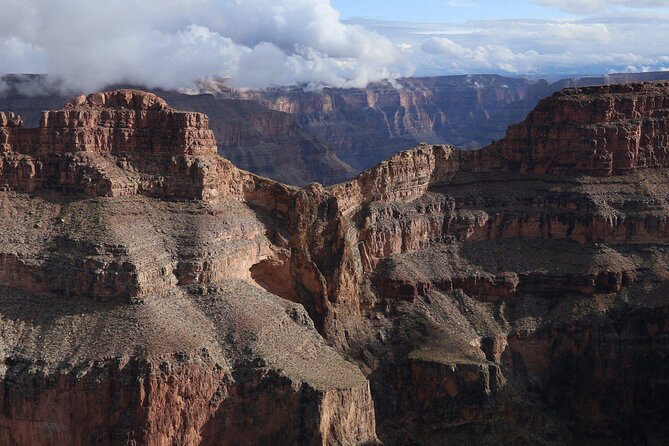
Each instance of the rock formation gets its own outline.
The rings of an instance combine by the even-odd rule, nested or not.
[[[669,79],[669,72],[615,74],[597,77],[562,79],[553,83],[491,75],[449,76],[401,79],[393,83],[385,82],[370,84],[366,89],[355,89],[287,87],[239,91],[227,88],[224,83],[208,82],[199,89],[202,94],[185,94],[180,92],[159,90],[153,91],[177,109],[205,113],[209,118],[209,126],[218,141],[219,154],[245,170],[289,184],[303,186],[315,181],[327,185],[350,179],[358,172],[366,169],[424,140],[432,144],[451,144],[461,148],[476,149],[503,138],[507,127],[524,119],[540,100],[563,88]],[[0,110],[11,111],[22,117],[27,126],[38,126],[42,110],[60,107],[67,99],[59,89],[58,82],[47,76],[33,75],[4,75],[0,80],[5,89],[0,91]]]
[[[312,182],[332,184],[352,178],[358,172],[339,159],[332,149],[314,137],[306,134],[296,120],[296,116],[267,108],[256,102],[244,100],[223,98],[208,94],[186,94],[174,91],[155,90],[157,94],[173,107],[183,110],[204,113],[209,117],[209,126],[217,140],[219,153],[239,167],[263,176],[294,185],[306,185]],[[0,77],[0,83],[9,87],[5,90],[0,90],[0,110],[10,110],[23,118],[27,126],[38,126],[42,110],[61,107],[63,103],[69,99],[49,82],[50,78],[43,76],[9,75]]]
[[[480,151],[461,151],[449,146],[425,144],[397,155],[349,181],[327,188],[314,184],[299,190],[240,170],[218,155],[205,115],[173,110],[153,94],[124,90],[78,98],[59,112],[46,112],[38,129],[26,129],[16,115],[0,114],[0,184],[0,351],[4,355],[0,439],[2,444],[373,444],[379,440],[386,444],[663,444],[669,440],[666,367],[669,333],[668,269],[669,210],[669,82],[565,90],[543,101],[526,121],[510,128],[507,137]]]
[[[124,90],[78,98],[60,111],[44,112],[39,129],[24,129],[16,116],[2,114],[1,195],[0,305],[3,325],[0,346],[4,355],[0,444],[48,444],[251,444],[285,442],[295,444],[362,444],[376,441],[374,411],[368,382],[358,368],[324,343],[302,307],[267,293],[251,279],[252,267],[287,250],[269,241],[264,219],[289,219],[290,188],[240,171],[219,156],[205,115],[175,111],[153,94]]]
[[[319,90],[305,90],[298,87],[239,92],[233,91],[222,93],[227,96],[255,100],[272,109],[296,115],[303,129],[334,149],[339,158],[361,171],[420,141],[436,143],[445,142],[465,147],[480,147],[497,137],[500,129],[486,123],[497,120],[495,116],[508,106],[535,95],[535,84],[528,80],[483,75],[479,76],[455,76],[401,79],[394,83],[387,82],[375,83],[364,89],[348,89],[326,88]],[[520,120],[530,110],[524,110],[501,123],[502,132],[511,123]]]
[[[366,281],[372,329],[351,342],[350,348],[370,377],[376,403],[380,437],[389,444],[403,444],[419,437],[426,444],[592,444],[665,443],[668,388],[664,379],[668,302],[665,297],[667,254],[665,245],[669,237],[667,218],[669,83],[656,83],[565,90],[543,101],[525,122],[509,129],[508,137],[480,151],[464,152],[449,147],[424,145],[397,156],[330,190],[351,222],[350,237],[358,244],[360,274]]]
[[[558,175],[569,174],[612,175],[643,167],[662,167],[669,163],[667,136],[668,132],[669,100],[665,94],[669,83],[651,84],[627,84],[612,86],[604,90],[597,87],[564,90],[539,104],[523,123],[510,127],[505,140],[499,143],[508,154],[504,157],[515,159],[521,154],[521,170],[542,174]]]

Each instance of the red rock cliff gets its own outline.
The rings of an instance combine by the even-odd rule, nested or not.
[[[669,394],[662,376],[669,303],[666,299],[668,220],[669,83],[651,83],[565,90],[543,101],[524,123],[511,127],[506,138],[477,152],[461,152],[447,146],[422,145],[371,168],[353,180],[330,188],[349,224],[348,238],[356,245],[363,314],[372,315],[366,329],[344,335],[350,339],[350,350],[371,376],[382,440],[401,445],[419,437],[428,445],[445,441],[513,444],[523,437],[530,444],[583,444],[602,437],[609,444],[665,440],[669,437],[662,420],[669,410],[664,398]],[[502,418],[510,433],[494,423]]]
[[[628,84],[601,87],[569,88],[557,93],[541,102],[524,122],[510,127],[505,138],[487,150],[486,158],[504,157],[510,164],[508,168],[526,173],[556,175],[606,175],[619,174],[638,168],[667,166],[669,162],[669,143],[667,139],[669,110],[668,82]]]

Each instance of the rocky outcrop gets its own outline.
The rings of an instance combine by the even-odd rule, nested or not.
[[[43,112],[39,128],[24,128],[18,124],[5,129],[5,152],[2,158],[2,180],[8,189],[30,192],[40,188],[64,188],[94,196],[118,196],[138,193],[161,196],[204,198],[213,191],[206,186],[217,179],[207,173],[217,169],[221,161],[215,158],[216,148],[213,133],[208,129],[206,115],[178,112],[168,107],[163,100],[153,95],[130,90],[122,90],[79,97],[60,111]]]
[[[131,90],[120,90],[77,98],[62,110],[44,113],[39,129],[24,128],[17,116],[1,114],[3,142],[0,202],[0,309],[3,319],[0,340],[3,411],[0,415],[0,441],[4,444],[133,444],[251,444],[283,442],[294,444],[368,444],[376,442],[374,408],[367,380],[357,367],[325,343],[302,306],[268,293],[253,279],[258,265],[281,259],[288,251],[283,236],[294,241],[301,254],[289,257],[296,278],[311,258],[323,264],[314,246],[302,246],[292,233],[298,190],[241,171],[216,154],[216,145],[205,115],[174,110],[154,94]],[[310,301],[328,297],[326,289],[308,289]]]
[[[87,97],[79,96],[62,110],[42,113],[39,129],[16,129],[12,136],[11,149],[17,152],[29,154],[89,152],[94,153],[110,153],[116,155],[130,155],[134,153],[159,156],[215,154],[215,144],[213,134],[208,128],[208,118],[202,114],[177,112],[169,107],[164,100],[153,95],[131,90],[120,90],[112,92],[93,94]]]
[[[357,244],[362,288],[369,285],[373,298],[361,293],[373,306],[369,331],[352,338],[350,349],[370,375],[382,440],[399,445],[418,435],[426,444],[461,443],[476,438],[476,443],[512,443],[520,439],[531,444],[579,444],[604,437],[607,444],[662,441],[668,437],[660,418],[668,412],[663,400],[667,387],[656,371],[663,368],[667,300],[662,297],[666,282],[667,198],[667,101],[669,86],[665,82],[564,90],[543,101],[526,121],[510,128],[507,137],[480,151],[463,152],[447,146],[422,145],[369,169],[353,180],[330,188],[343,214],[350,219],[349,236]]]
[[[501,151],[509,162],[520,163],[520,171],[538,174],[562,175],[569,174],[610,175],[645,167],[665,167],[669,162],[667,151],[667,125],[669,114],[669,101],[666,94],[669,83],[646,83],[572,89],[566,89],[542,101],[524,122],[510,127],[506,138],[489,151],[491,157],[496,157],[495,149]]]

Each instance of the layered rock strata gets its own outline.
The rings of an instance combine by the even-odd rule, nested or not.
[[[0,419],[0,443],[9,445],[168,444],[367,444],[376,442],[374,408],[367,380],[358,368],[325,343],[302,306],[266,292],[252,278],[253,267],[269,259],[281,259],[288,248],[269,239],[268,220],[293,221],[291,206],[296,190],[239,170],[217,155],[214,139],[203,114],[174,111],[153,94],[123,90],[77,98],[60,111],[44,112],[39,129],[23,128],[18,117],[0,114],[2,135],[0,211],[0,293],[3,409]],[[309,246],[302,255],[309,260]]]
[[[175,113],[150,94],[122,91],[81,99],[67,107],[85,116],[156,115],[157,136],[164,134],[159,122],[181,122],[166,148],[150,136],[146,152],[118,137],[71,139],[60,146],[57,138],[72,131],[55,131],[55,152],[32,150],[17,117],[3,116],[3,167],[20,158],[45,163],[52,157],[75,157],[95,174],[87,187],[65,187],[62,178],[3,170],[0,294],[5,409],[0,420],[0,438],[9,444],[124,444],[366,444],[380,439],[385,444],[662,444],[669,439],[665,419],[669,411],[665,359],[668,350],[669,170],[666,159],[669,83],[564,90],[542,102],[526,121],[510,129],[506,138],[478,152],[461,152],[450,146],[422,145],[391,158],[350,181],[327,188],[315,184],[299,190],[239,170],[213,153],[205,118],[167,118]],[[84,120],[83,135],[142,135],[124,127],[126,121]],[[195,170],[169,169],[173,162],[196,166]],[[146,187],[159,179],[166,188]],[[67,403],[56,412],[56,401]]]
[[[666,167],[669,83],[653,83],[565,90],[543,101],[525,122],[509,128],[508,137],[478,152],[463,152],[447,146],[424,145],[398,155],[350,181],[330,188],[351,225],[349,237],[356,241],[363,288],[364,313],[373,321],[350,342],[350,350],[370,376],[382,440],[401,445],[418,437],[426,444],[459,444],[473,441],[479,444],[557,444],[663,442],[668,436],[661,420],[669,411],[663,361],[667,350],[667,300],[663,297],[666,284],[669,174]]]
[[[667,72],[615,74],[599,77],[563,79],[553,83],[542,80],[536,81],[492,75],[471,75],[400,79],[394,82],[373,83],[362,89],[325,88],[321,90],[298,88],[272,88],[261,91],[222,91],[213,89],[217,94],[229,97],[253,99],[272,109],[295,114],[304,131],[314,136],[333,149],[339,158],[359,170],[367,169],[411,145],[424,141],[434,144],[447,143],[462,148],[477,149],[502,138],[508,126],[521,120],[544,98],[566,87],[574,87],[669,79]]]

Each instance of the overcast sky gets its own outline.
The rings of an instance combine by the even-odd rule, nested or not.
[[[512,1],[440,0],[397,1],[387,0],[77,0],[0,0],[0,71],[8,73],[46,73],[63,78],[69,88],[88,91],[113,83],[134,83],[167,88],[184,87],[209,76],[229,78],[229,84],[239,87],[258,87],[304,83],[343,86],[364,86],[367,82],[403,76],[475,73],[496,73],[508,75],[599,74],[611,72],[661,70],[669,68],[669,0],[516,0]]]

